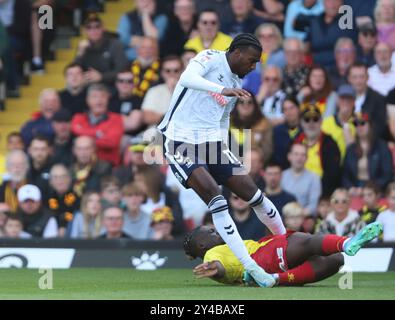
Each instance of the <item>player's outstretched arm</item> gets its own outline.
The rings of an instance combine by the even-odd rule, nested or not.
[[[218,261],[212,261],[208,262],[205,262],[195,267],[193,271],[197,278],[204,278],[209,277],[215,279],[219,279],[224,277],[225,273],[225,269],[222,264]]]

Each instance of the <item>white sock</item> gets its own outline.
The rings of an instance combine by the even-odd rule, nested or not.
[[[37,64],[42,64],[42,58],[40,57],[33,57],[32,61],[33,61],[34,64],[39,65]]]
[[[279,234],[286,234],[286,229],[284,225],[280,215],[278,211],[272,202],[268,198],[264,196],[260,190],[258,190],[251,200],[247,202],[253,209],[260,221],[266,225],[272,233],[276,235]]]
[[[213,220],[214,225],[217,231],[225,242],[240,261],[243,265],[245,267],[256,262],[251,258],[243,241],[240,236],[233,220],[230,215],[228,211],[228,205],[226,199],[222,195],[218,195],[211,200],[208,206],[212,214]]]

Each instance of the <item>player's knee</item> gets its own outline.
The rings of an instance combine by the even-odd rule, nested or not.
[[[342,254],[341,253],[337,253],[330,256],[326,257],[328,264],[329,269],[330,269],[333,274],[337,273],[339,270],[344,264],[344,258]]]
[[[341,253],[337,253],[333,255],[332,255],[335,267],[335,268],[340,269],[344,264],[344,257]]]

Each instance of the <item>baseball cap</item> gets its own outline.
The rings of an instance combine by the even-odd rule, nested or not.
[[[54,115],[52,119],[52,121],[59,122],[70,122],[72,118],[72,116],[69,110],[67,109],[62,108],[57,112]]]
[[[137,136],[133,138],[130,141],[129,151],[136,152],[144,152],[145,148],[148,146],[148,142],[143,140],[142,136]]]
[[[18,189],[17,196],[19,202],[23,202],[27,200],[40,201],[41,199],[41,193],[40,189],[36,186],[31,184],[27,184]]]
[[[349,84],[346,84],[342,85],[338,88],[337,93],[339,97],[351,97],[355,99],[356,97],[356,92],[354,88],[350,85]]]
[[[315,117],[317,118],[321,118],[321,113],[319,107],[314,103],[306,103],[301,106],[301,116],[304,118],[311,118]]]

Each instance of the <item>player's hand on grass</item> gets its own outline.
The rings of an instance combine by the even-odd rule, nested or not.
[[[210,261],[212,262],[207,262],[200,264],[193,269],[193,272],[197,278],[213,277],[214,276],[218,273],[218,267],[216,261]]]
[[[224,96],[232,97],[236,97],[242,99],[246,99],[250,97],[251,95],[247,90],[234,88],[224,88],[221,93]]]

